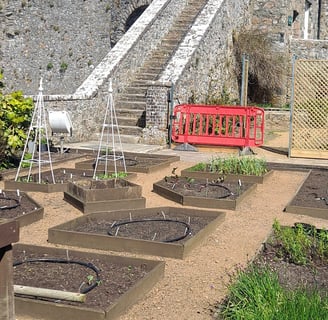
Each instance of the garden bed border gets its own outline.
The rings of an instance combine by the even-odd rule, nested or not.
[[[142,254],[154,255],[164,257],[169,257],[179,259],[183,259],[213,231],[225,220],[225,213],[221,211],[208,211],[193,209],[169,207],[153,207],[155,208],[137,209],[135,210],[115,211],[89,214],[75,219],[48,229],[48,242],[58,244],[82,247],[92,249],[106,250]],[[105,235],[91,233],[71,231],[68,229],[74,226],[94,218],[98,219],[109,218],[114,220],[123,219],[129,219],[130,213],[134,217],[149,215],[150,216],[155,216],[160,211],[167,215],[173,212],[190,216],[210,216],[214,219],[189,239],[182,243],[167,243],[156,241],[151,241],[121,237],[113,237]]]
[[[93,320],[116,319],[141,298],[149,291],[150,291],[157,282],[164,277],[165,262],[138,258],[116,256],[114,255],[92,253],[82,251],[70,250],[71,253],[82,258],[86,258],[111,259],[115,262],[118,262],[128,266],[131,265],[139,265],[144,264],[148,269],[147,274],[136,283],[115,302],[106,309],[74,306],[63,304],[25,298],[15,297],[15,305],[16,315],[45,318],[50,320],[65,319]],[[19,249],[24,250],[28,253],[30,252],[44,254],[61,254],[66,257],[67,250],[62,248],[57,248],[41,246],[18,244],[13,245],[13,251]]]
[[[247,195],[255,190],[258,184],[252,184],[245,190],[235,199],[230,199],[226,198],[222,199],[216,199],[201,197],[187,196],[180,194],[174,190],[160,185],[159,181],[153,184],[153,191],[167,199],[182,204],[180,205],[189,206],[207,208],[225,209],[230,210],[235,210],[239,204]]]
[[[300,190],[306,182],[307,178],[308,179],[312,172],[312,170],[309,170],[309,171],[303,180],[293,197],[289,202],[284,209],[284,212],[296,214],[301,215],[305,215],[310,216],[316,218],[324,219],[328,220],[328,207],[327,205],[327,209],[310,207],[298,206],[296,206],[292,204],[295,199],[297,196]]]

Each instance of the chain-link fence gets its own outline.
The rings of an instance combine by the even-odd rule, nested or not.
[[[289,156],[294,157],[323,158],[328,160],[328,60],[311,60],[295,59],[293,67],[293,88],[292,111],[291,136],[291,141],[289,149]]]

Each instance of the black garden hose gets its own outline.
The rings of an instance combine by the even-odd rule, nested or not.
[[[34,259],[28,259],[14,262],[13,265],[14,267],[17,266],[21,265],[25,263],[34,263],[38,262],[51,263],[74,264],[80,265],[88,268],[92,270],[96,273],[96,278],[93,284],[92,284],[88,286],[83,289],[80,289],[80,293],[86,294],[99,285],[99,284],[101,280],[99,275],[100,271],[96,266],[91,263],[87,263],[82,261],[75,260],[71,260],[56,258],[36,258]]]
[[[147,219],[133,220],[120,222],[116,223],[116,221],[111,227],[111,229],[113,229],[123,225],[131,224],[135,223],[154,222],[164,222],[175,223],[183,225],[185,229],[184,235],[175,238],[163,240],[162,242],[170,243],[171,242],[176,242],[185,238],[191,233],[191,229],[190,224],[189,224],[185,222],[171,219],[159,219],[156,218],[152,219]],[[107,235],[114,236],[114,234],[109,230]]]
[[[8,197],[0,197],[0,200],[7,200],[9,202],[13,201],[15,203],[11,205],[8,205],[0,206],[0,210],[14,209],[15,208],[19,206],[20,206],[20,201],[16,199]]]

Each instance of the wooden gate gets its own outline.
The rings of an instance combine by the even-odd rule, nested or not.
[[[328,60],[311,60],[295,59],[293,67],[293,90],[291,116],[291,129],[289,149],[289,155],[292,157],[318,158],[328,159]]]

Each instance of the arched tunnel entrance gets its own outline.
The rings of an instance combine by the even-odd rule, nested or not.
[[[125,32],[129,30],[129,29],[134,23],[142,14],[146,9],[148,6],[149,5],[144,5],[139,7],[132,12],[127,19],[127,20],[125,24]]]

